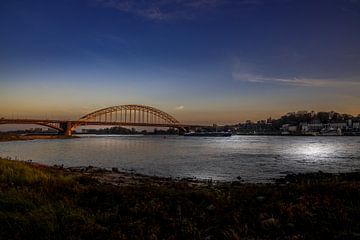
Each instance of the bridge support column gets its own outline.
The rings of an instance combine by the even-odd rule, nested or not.
[[[59,132],[59,134],[67,136],[71,136],[72,135],[73,125],[71,122],[63,122],[65,123],[61,123],[60,126],[63,130],[62,132]]]

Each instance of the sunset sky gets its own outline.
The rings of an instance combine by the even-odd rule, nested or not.
[[[142,104],[156,107],[173,115],[182,122],[195,123],[235,123],[249,119],[255,120],[270,117],[277,117],[289,111],[305,110],[328,111],[332,110],[356,115],[360,113],[360,0],[196,0],[40,0],[1,0],[0,5],[0,117],[22,117],[68,119],[76,119],[85,114],[104,107],[125,104]]]

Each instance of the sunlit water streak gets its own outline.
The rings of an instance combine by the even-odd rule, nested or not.
[[[162,176],[183,177],[194,177],[202,179],[227,180],[234,180],[240,175],[245,181],[256,182],[262,182],[285,175],[287,173],[312,172],[321,170],[327,172],[341,172],[352,171],[360,169],[360,137],[297,137],[275,136],[233,136],[229,138],[205,138],[174,136],[123,136],[87,136],[82,138],[62,140],[41,140],[4,142],[0,143],[0,156],[26,160],[31,159],[36,162],[52,165],[77,166],[95,166],[109,168],[115,167],[126,170],[133,170],[139,173]]]

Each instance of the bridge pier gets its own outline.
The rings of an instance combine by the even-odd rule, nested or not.
[[[71,136],[72,136],[73,124],[70,122],[63,122],[65,123],[60,123],[60,128],[64,129],[62,130],[64,131],[59,132],[60,135]]]

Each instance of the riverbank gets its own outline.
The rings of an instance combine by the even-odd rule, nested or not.
[[[24,141],[28,140],[45,139],[66,139],[77,138],[77,136],[73,136],[55,135],[38,135],[30,134],[26,135],[12,134],[0,134],[0,142],[13,141]]]
[[[0,159],[0,239],[360,239],[360,173],[338,174],[319,173],[299,175],[290,175],[271,184],[245,184],[240,181],[223,183],[188,179],[180,180],[153,177],[121,172],[116,169],[111,171],[92,167],[82,168],[62,168],[61,166],[49,167],[37,164]]]

